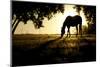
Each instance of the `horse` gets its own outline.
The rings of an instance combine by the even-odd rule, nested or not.
[[[61,39],[65,33],[65,31],[66,25],[68,29],[67,34],[67,38],[69,34],[69,38],[70,36],[70,27],[73,26],[71,27],[76,27],[77,32],[76,35],[77,37],[78,33],[78,27],[79,27],[79,31],[82,36],[82,20],[81,16],[77,15],[73,16],[67,16],[65,20],[61,29]],[[78,25],[79,25],[80,26],[78,26]]]

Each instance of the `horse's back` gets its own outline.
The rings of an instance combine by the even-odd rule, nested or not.
[[[76,26],[78,24],[82,24],[82,20],[81,16],[75,15],[77,16],[68,16],[65,21],[64,24],[68,26]]]
[[[82,20],[81,16],[76,15],[76,16],[73,17],[73,21],[75,21],[75,22],[80,24],[81,22],[82,24]]]

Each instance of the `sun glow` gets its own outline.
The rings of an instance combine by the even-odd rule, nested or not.
[[[49,21],[46,17],[43,21],[43,23],[44,27],[39,29],[35,29],[32,21],[28,21],[27,23],[29,23],[25,25],[22,23],[19,24],[15,32],[15,34],[61,34],[61,28],[63,24],[63,23],[67,16],[74,16],[79,14],[74,10],[76,9],[73,9],[74,5],[65,5],[65,10],[63,14],[61,13],[59,13],[55,14]],[[82,25],[88,26],[87,25],[87,23],[83,12],[81,10],[80,15],[82,18]],[[70,33],[73,34],[77,33],[76,32],[76,28],[75,27],[71,27],[70,29]],[[65,35],[66,33],[67,35],[67,28],[66,28],[65,32],[66,31]]]

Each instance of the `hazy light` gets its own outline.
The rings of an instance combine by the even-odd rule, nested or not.
[[[73,12],[69,12],[68,15],[71,16],[75,16],[77,14]]]

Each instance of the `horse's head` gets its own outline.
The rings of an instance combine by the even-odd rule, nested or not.
[[[63,27],[61,29],[61,39],[65,33],[65,26],[63,24]]]

